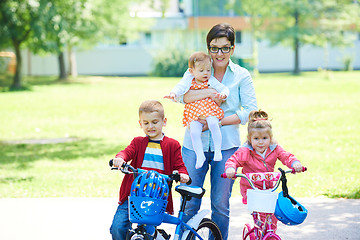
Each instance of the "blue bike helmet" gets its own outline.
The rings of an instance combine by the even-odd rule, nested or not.
[[[307,210],[304,206],[299,203],[289,195],[285,196],[284,197],[283,191],[279,193],[276,205],[275,212],[276,213],[274,213],[278,220],[287,225],[296,225],[300,224],[304,221],[307,216],[308,211]]]
[[[151,170],[144,172],[137,176],[132,184],[131,189],[131,196],[142,197],[146,197],[150,198],[163,200],[167,200],[169,193],[169,187],[166,181],[166,179],[157,172],[152,170]]]
[[[137,176],[132,184],[131,188],[131,192],[129,198],[129,220],[133,223],[154,225],[157,226],[161,224],[163,220],[166,209],[167,204],[167,200],[169,193],[169,187],[167,182],[165,178],[155,171],[150,170],[145,172],[144,172]]]

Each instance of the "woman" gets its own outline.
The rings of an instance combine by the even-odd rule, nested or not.
[[[203,186],[206,174],[210,168],[211,199],[212,219],[219,227],[224,240],[228,239],[229,223],[229,200],[232,190],[233,180],[229,179],[223,179],[219,176],[224,173],[226,160],[241,146],[239,124],[245,125],[250,111],[257,109],[257,103],[253,83],[251,76],[247,70],[234,63],[230,60],[230,56],[234,53],[235,31],[231,25],[223,23],[213,26],[207,35],[207,43],[208,51],[212,59],[212,74],[217,80],[229,88],[230,93],[225,102],[221,103],[221,107],[224,111],[224,117],[220,122],[222,138],[222,161],[213,161],[214,153],[214,146],[210,132],[207,130],[206,121],[200,120],[205,125],[202,137],[203,150],[206,157],[204,165],[200,169],[195,169],[196,155],[193,149],[188,128],[185,133],[182,153],[184,162],[192,179],[192,185],[197,186]],[[200,90],[189,90],[183,97],[183,102],[188,103],[192,102],[209,97],[214,98],[215,89],[208,88]],[[194,198],[187,204],[185,212],[187,221],[200,210],[201,200]],[[188,72],[184,74],[184,78],[189,78],[194,77]]]

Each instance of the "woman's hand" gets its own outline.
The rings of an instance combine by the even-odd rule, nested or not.
[[[209,129],[208,126],[207,121],[204,119],[200,119],[200,117],[197,121],[201,123],[203,126],[202,131],[205,131]]]
[[[198,100],[204,99],[208,97],[212,98],[214,101],[214,94],[218,92],[214,89],[210,88],[207,89],[191,90],[184,94],[183,100],[185,103],[189,103],[194,102]]]
[[[187,183],[190,179],[188,175],[186,174],[180,173],[180,182],[183,183]]]
[[[223,93],[218,93],[217,91],[214,95],[214,99],[215,98],[222,100],[226,98],[227,96],[227,95]]]

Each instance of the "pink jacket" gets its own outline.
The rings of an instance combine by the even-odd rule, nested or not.
[[[229,168],[234,168],[235,170],[239,167],[242,167],[242,173],[267,172],[273,172],[277,159],[278,159],[285,165],[290,168],[295,161],[298,161],[294,155],[290,153],[285,151],[281,146],[276,144],[270,145],[266,151],[265,160],[253,149],[251,145],[246,143],[238,149],[227,161],[225,165],[225,171]],[[246,193],[247,189],[251,188],[250,184],[245,179],[241,178],[240,183],[241,193],[243,197],[243,201],[246,205]],[[260,184],[255,184],[260,190],[264,187]],[[267,188],[271,188],[273,186],[268,182],[266,186]]]

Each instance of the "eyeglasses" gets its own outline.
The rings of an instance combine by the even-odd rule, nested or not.
[[[220,47],[215,47],[209,46],[208,48],[211,53],[218,53],[220,49],[222,53],[229,53],[230,51],[233,47],[234,46],[229,47],[225,46],[225,47],[218,48]]]

